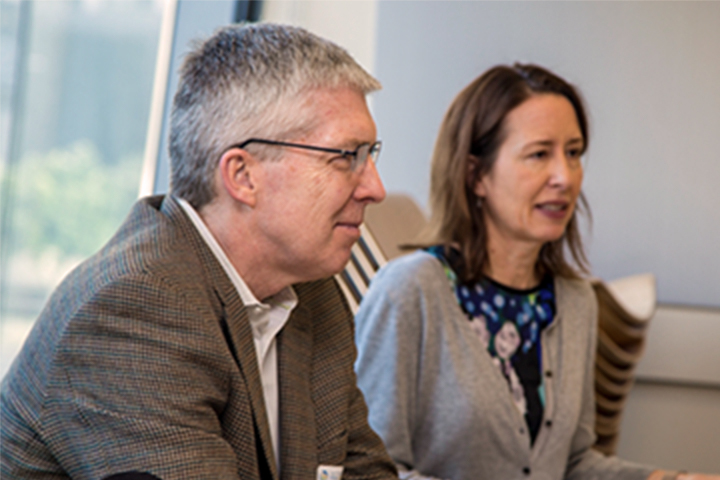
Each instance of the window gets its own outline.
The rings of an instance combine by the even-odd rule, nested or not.
[[[0,9],[2,51],[0,81],[0,131],[2,138],[0,157],[0,376],[4,375],[52,290],[71,269],[102,246],[116,230],[138,195],[163,5],[162,0],[68,0],[60,2],[35,2],[20,0],[3,0]]]

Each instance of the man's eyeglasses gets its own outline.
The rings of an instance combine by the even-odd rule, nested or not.
[[[232,148],[243,148],[251,143],[257,143],[278,146],[304,149],[336,154],[349,160],[349,167],[352,172],[363,170],[368,158],[372,158],[373,163],[377,164],[378,159],[382,144],[380,140],[371,144],[365,143],[361,144],[354,150],[350,150],[338,149],[293,143],[269,140],[255,138],[251,138],[239,144],[229,147],[228,150]]]

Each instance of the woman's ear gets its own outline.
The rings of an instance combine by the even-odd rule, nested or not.
[[[473,155],[469,155],[467,165],[466,177],[468,186],[477,196],[482,198],[486,195],[486,191],[482,181],[483,177],[480,173],[480,160]]]
[[[483,198],[487,195],[485,185],[484,186],[483,178],[478,178],[475,182],[474,186],[473,191],[479,198]]]
[[[224,153],[219,162],[218,169],[221,181],[221,186],[227,193],[232,198],[250,207],[254,207],[257,199],[256,197],[257,191],[254,175],[256,166],[258,162],[251,154],[244,150],[239,148],[232,148]]]

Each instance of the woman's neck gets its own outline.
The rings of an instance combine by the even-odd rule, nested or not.
[[[520,290],[524,290],[532,288],[539,284],[540,280],[536,271],[536,266],[541,246],[526,243],[498,241],[499,242],[488,242],[488,260],[487,265],[483,273],[493,280],[503,285]]]

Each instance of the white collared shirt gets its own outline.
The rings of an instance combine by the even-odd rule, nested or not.
[[[188,202],[182,198],[172,197],[177,200],[223,268],[233,284],[247,310],[249,321],[252,331],[262,383],[265,403],[278,472],[280,472],[279,450],[279,388],[277,364],[277,347],[276,336],[288,320],[292,310],[296,307],[298,300],[294,290],[289,286],[262,302],[257,299],[240,276],[217,241],[200,216]]]

